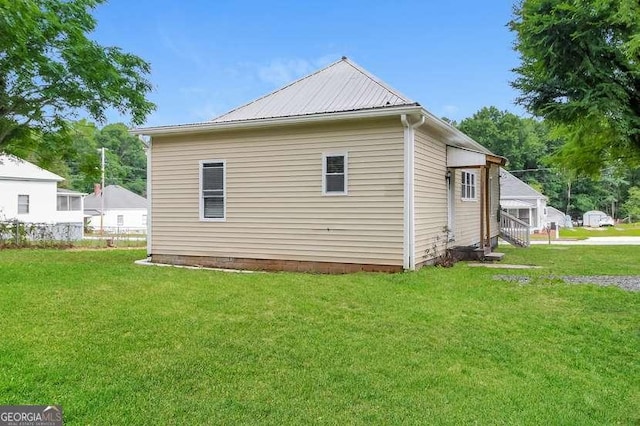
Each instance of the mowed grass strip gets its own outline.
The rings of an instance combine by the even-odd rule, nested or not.
[[[595,228],[584,227],[564,228],[560,228],[560,236],[563,238],[585,239],[589,237],[600,237],[623,236],[633,236],[640,237],[640,223],[634,223],[630,224],[619,224],[615,226]]]
[[[538,263],[546,269],[523,272],[535,278],[530,285],[494,280],[495,271],[458,264],[452,269],[426,268],[416,273],[388,274],[320,275],[280,273],[238,274],[133,265],[145,252],[134,250],[86,251],[0,251],[0,330],[0,403],[5,404],[62,404],[67,424],[443,424],[635,424],[640,421],[640,294],[609,287],[567,285],[543,278],[545,273],[562,271],[563,264],[582,274],[624,271],[637,274],[640,247],[570,247],[565,250],[534,247],[527,250],[507,249],[505,262]],[[635,266],[622,265],[635,258]]]

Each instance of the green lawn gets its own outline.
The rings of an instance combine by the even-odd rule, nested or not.
[[[613,227],[589,228],[580,227],[568,228],[560,228],[560,236],[563,238],[571,238],[584,239],[588,237],[622,236],[640,236],[640,223],[634,223],[630,224],[620,224]]]
[[[143,250],[78,251],[28,250],[0,251],[0,330],[0,404],[62,404],[67,425],[240,424],[638,424],[640,420],[640,294],[611,287],[566,284],[544,278],[548,274],[640,274],[640,247],[544,247],[508,249],[504,263],[542,264],[546,269],[516,272],[534,278],[526,285],[492,279],[495,274],[511,273],[458,264],[452,269],[426,268],[417,273],[344,275],[340,276],[293,274],[239,274],[133,265],[133,260],[144,257]]]

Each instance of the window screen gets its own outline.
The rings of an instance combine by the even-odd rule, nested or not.
[[[225,217],[224,176],[224,163],[220,162],[202,163],[202,187],[203,209],[203,218],[219,218],[221,219]]]
[[[324,179],[324,189],[326,194],[342,194],[346,193],[346,155],[326,155],[324,167],[325,174]]]
[[[18,195],[18,214],[28,214],[29,212],[29,195]]]

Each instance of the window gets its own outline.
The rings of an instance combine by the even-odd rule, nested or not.
[[[18,214],[28,214],[29,212],[29,195],[18,195]]]
[[[141,218],[142,226],[147,226],[147,214],[143,214]]]
[[[117,226],[120,227],[124,226],[124,216],[122,215],[117,215]]]
[[[347,179],[347,168],[348,158],[346,153],[338,153],[334,154],[323,154],[323,195],[346,195],[348,186]]]
[[[57,211],[77,211],[81,210],[81,200],[79,196],[65,195],[57,195]]]
[[[462,171],[461,176],[461,198],[464,200],[476,200],[476,176],[475,172],[470,172]]]
[[[202,161],[201,166],[200,185],[201,189],[200,204],[200,216],[201,220],[225,220],[226,207],[225,204],[225,161]]]

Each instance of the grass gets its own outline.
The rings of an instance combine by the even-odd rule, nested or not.
[[[530,285],[493,280],[496,271],[459,264],[450,269],[426,268],[414,274],[360,274],[337,276],[294,274],[238,274],[133,265],[133,260],[144,257],[143,250],[78,251],[28,250],[0,251],[0,322],[2,334],[0,349],[0,400],[4,404],[62,404],[67,425],[102,424],[532,424],[637,424],[640,420],[640,294],[609,287],[566,285],[543,277],[549,273],[613,274],[640,274],[640,247],[550,247],[506,250],[506,262],[536,263],[546,268],[521,272],[535,278]]]
[[[567,228],[560,228],[560,237],[565,238],[585,239],[589,237],[632,236],[640,236],[640,223],[634,223],[632,224],[619,224],[612,227],[590,228],[581,227]]]

